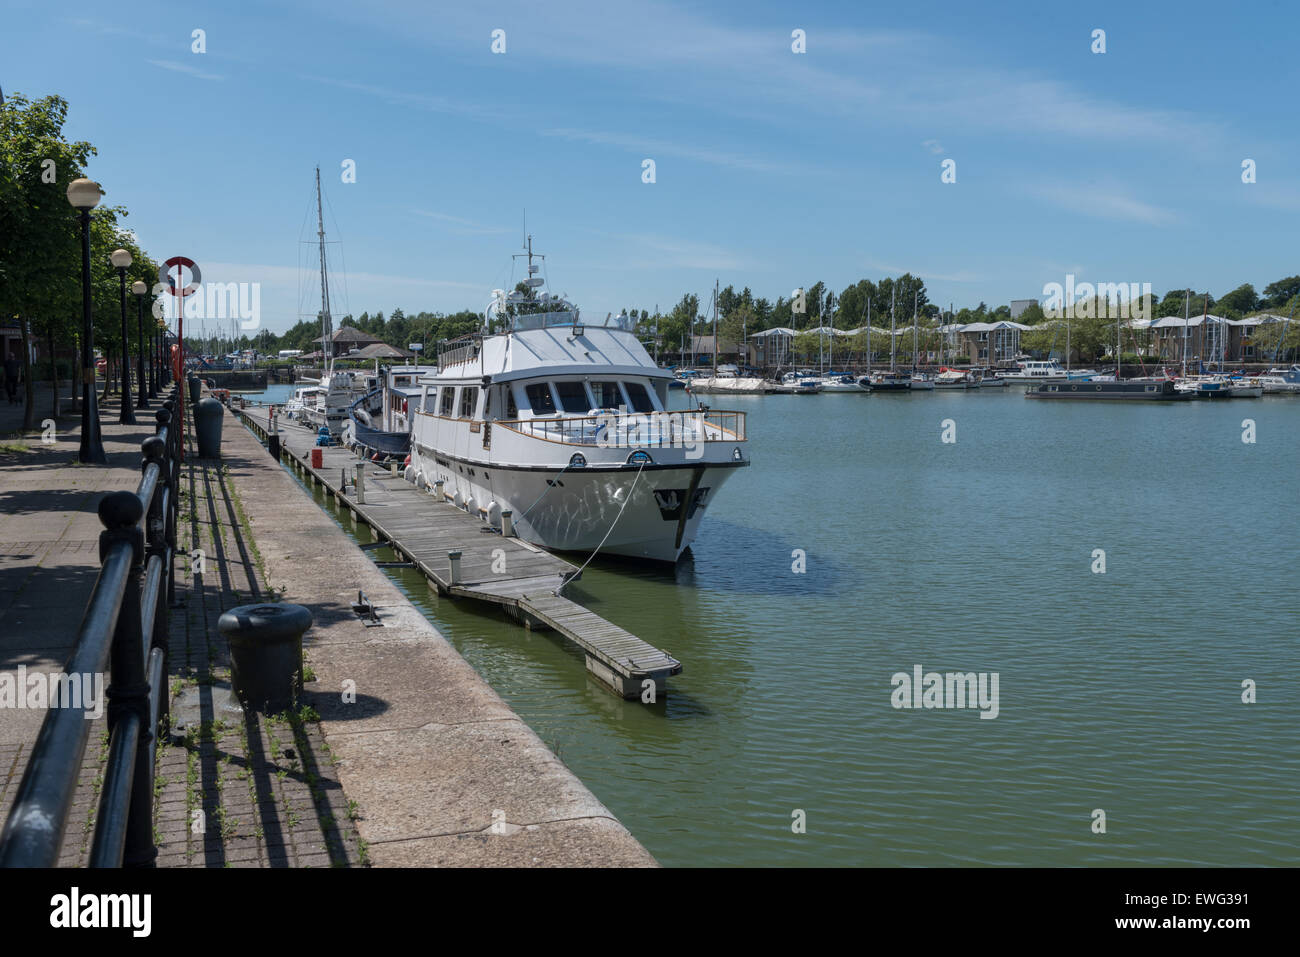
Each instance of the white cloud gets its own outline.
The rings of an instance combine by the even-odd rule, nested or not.
[[[201,79],[211,81],[220,81],[226,79],[222,76],[205,72],[193,66],[170,60],[155,60],[151,59],[146,62],[161,68],[185,74]]]
[[[791,173],[796,171],[796,167],[761,159],[751,155],[730,153],[723,151],[682,145],[667,141],[618,133],[591,131],[575,129],[549,129],[541,131],[541,135],[613,147],[653,159],[663,156],[672,156],[725,167],[754,171]]]
[[[419,216],[451,224],[450,232],[461,234],[478,235],[496,235],[509,233],[513,230],[500,227],[486,226],[477,222],[433,211],[418,209],[414,209],[410,211]]]
[[[1135,198],[1122,189],[1095,185],[1044,185],[1029,187],[1028,193],[1059,208],[1094,218],[1141,223],[1158,226],[1168,225],[1177,221],[1178,217],[1172,212]]]

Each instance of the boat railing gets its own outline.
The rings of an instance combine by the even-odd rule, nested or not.
[[[100,570],[84,611],[73,648],[60,676],[59,703],[51,699],[0,838],[0,867],[56,867],[65,838],[91,729],[89,718],[104,703],[90,701],[86,683],[102,688],[107,667],[108,753],[90,833],[89,867],[106,868],[152,866],[156,857],[153,823],[156,746],[168,709],[166,654],[169,638],[168,614],[175,603],[174,563],[182,452],[177,399],[175,392],[156,414],[156,434],[142,442],[142,476],[135,491],[112,491],[99,499],[98,515],[105,528],[99,538]]]
[[[493,424],[529,437],[564,444],[603,447],[680,447],[711,442],[740,442],[746,440],[746,412],[709,409],[620,414],[613,411],[594,415],[507,420],[499,421]]]
[[[481,348],[481,334],[476,333],[449,340],[443,340],[437,344],[437,367],[439,371],[443,370],[451,366],[463,364],[477,359]]]

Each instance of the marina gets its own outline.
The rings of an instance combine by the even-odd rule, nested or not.
[[[296,917],[327,917],[327,942],[425,930],[431,914],[403,898],[471,901],[450,868],[677,869],[657,879],[673,887],[732,868],[797,881],[803,869],[908,869],[876,902],[900,939],[934,923],[1013,928],[1012,937],[1145,928],[1267,930],[1285,868],[1300,866],[1294,579],[1300,560],[1300,266],[1292,258],[1296,188],[1286,90],[1290,8],[1146,9],[1087,19],[1025,2],[998,12],[814,6],[794,18],[750,4],[506,4],[497,12],[324,1],[308,10],[225,4],[192,21],[20,4],[0,98],[0,878],[9,874],[18,930],[94,925],[183,946],[200,926],[241,932],[227,900],[201,894],[219,869],[247,869],[240,886],[273,886]],[[261,919],[254,947],[303,946],[302,920]],[[184,104],[161,142],[141,125],[141,97]],[[1168,55],[1212,37],[1214,69],[1171,70]],[[224,118],[220,150],[176,149]]]
[[[1252,587],[1219,596],[1186,585],[1203,571],[1199,548],[1146,550],[1130,544],[1178,534],[1166,491],[1234,469],[1249,477],[1238,500],[1199,526],[1202,535],[1231,540],[1261,508],[1278,530],[1300,527],[1296,503],[1276,500],[1284,475],[1300,466],[1295,445],[1272,446],[1300,409],[1287,400],[1250,402],[1268,457],[1241,442],[1239,406],[1216,402],[1062,404],[1021,402],[1019,388],[873,403],[856,395],[737,397],[753,424],[752,453],[765,467],[742,470],[708,516],[691,551],[674,566],[635,565],[597,557],[570,589],[610,622],[673,652],[687,666],[655,707],[620,700],[585,675],[581,654],[568,643],[520,641],[518,625],[432,593],[423,572],[386,548],[372,554],[400,563],[384,571],[666,866],[708,861],[736,865],[911,862],[936,867],[975,862],[1131,866],[1154,854],[1200,866],[1239,861],[1243,841],[1253,860],[1295,859],[1284,839],[1300,809],[1270,751],[1287,720],[1279,714],[1261,740],[1225,706],[1206,716],[1187,699],[1212,693],[1217,674],[1286,653],[1277,615]],[[994,721],[945,720],[942,732],[901,721],[874,690],[919,646],[937,667],[1002,670],[1002,712]],[[1179,748],[1190,729],[1206,743],[1202,787],[1229,794],[1240,762],[1257,777],[1246,815],[1224,829],[1168,805],[1193,800],[1179,776]],[[1062,839],[1054,812],[1036,809],[1050,795],[1064,807],[1086,802],[1093,786],[1141,788],[1127,825],[1133,844],[1098,846],[1087,832]],[[817,817],[829,838],[810,847],[779,821],[809,793],[819,794]],[[811,459],[819,463],[820,482],[778,509],[756,511],[750,504],[782,495],[782,477]],[[1221,642],[1214,629],[1187,631],[1185,621],[1228,621],[1258,637],[1245,650]],[[1248,549],[1226,551],[1222,575],[1247,582],[1259,578]],[[866,488],[892,505],[823,521]],[[666,829],[664,805],[645,794],[645,779],[667,782],[676,827]],[[1144,703],[1113,693],[1137,682],[1161,703],[1158,721]],[[352,509],[318,486],[320,503],[351,529]],[[1052,523],[1053,535],[1027,538],[1014,532],[1028,518]],[[957,422],[957,443],[942,444],[939,423],[949,416]],[[1087,568],[1096,547],[1107,549],[1107,574]],[[1062,589],[1083,589],[1086,601],[1055,605]],[[1261,840],[1246,822],[1265,822],[1280,837]],[[807,573],[790,570],[795,548],[808,552]],[[1133,563],[1142,567],[1142,589],[1124,586]],[[1098,602],[1121,624],[1097,628]],[[719,774],[742,790],[715,793]],[[874,620],[894,622],[887,632],[863,627]],[[876,808],[866,829],[861,807]],[[1284,544],[1281,561],[1300,558]],[[1115,752],[1144,755],[1116,762]]]

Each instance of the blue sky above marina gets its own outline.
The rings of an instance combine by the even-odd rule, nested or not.
[[[481,308],[491,288],[507,285],[526,219],[553,286],[596,315],[626,307],[669,309],[684,291],[706,296],[715,279],[772,299],[820,279],[837,291],[855,280],[910,271],[926,278],[932,300],[964,306],[1040,296],[1046,282],[1150,282],[1156,292],[1187,285],[1221,294],[1246,281],[1262,286],[1298,271],[1292,249],[1300,176],[1289,109],[1298,77],[1290,46],[1299,18],[1290,6],[1094,3],[1055,10],[1042,4],[851,4],[496,3],[491,6],[378,2],[234,5],[133,3],[129,12],[92,3],[17,2],[7,9],[0,83],[6,94],[60,94],[71,102],[66,133],[100,148],[89,169],[155,258],[185,254],[202,264],[205,280],[261,282],[264,323],[278,333],[318,307],[311,276],[314,165],[323,168],[337,314]],[[339,181],[343,160],[356,161],[356,183]],[[806,30],[807,53],[791,52],[794,29]],[[506,31],[506,53],[492,54],[492,30]],[[1106,53],[1091,53],[1093,30],[1105,29]],[[956,161],[956,183],[941,183],[941,163]],[[192,30],[205,30],[206,53],[192,53]],[[1258,182],[1242,183],[1244,159],[1255,160]],[[645,158],[655,160],[656,183],[641,182]]]

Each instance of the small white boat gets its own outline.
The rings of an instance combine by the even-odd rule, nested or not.
[[[816,374],[805,371],[797,371],[784,374],[781,381],[784,391],[796,394],[816,394],[821,392],[824,387],[822,380]]]
[[[823,391],[830,392],[850,392],[861,393],[867,390],[859,383],[859,378],[851,375],[838,375],[832,374],[820,378]]]
[[[1280,375],[1266,375],[1255,377],[1261,386],[1263,394],[1300,394],[1300,381],[1293,382]]]
[[[868,377],[872,392],[910,392],[912,388],[912,380],[910,374],[895,372],[882,372],[873,374]]]
[[[697,394],[765,394],[768,390],[768,384],[761,377],[742,377],[733,372],[720,372],[716,376],[696,377],[687,380],[686,388],[689,392]]]
[[[911,391],[933,391],[936,386],[935,380],[925,374],[913,373],[911,377]]]
[[[1257,378],[1233,377],[1229,379],[1229,395],[1234,398],[1254,398],[1263,396],[1263,386]]]
[[[943,368],[934,380],[934,389],[939,390],[965,390],[979,387],[978,380],[968,372],[962,370]]]

